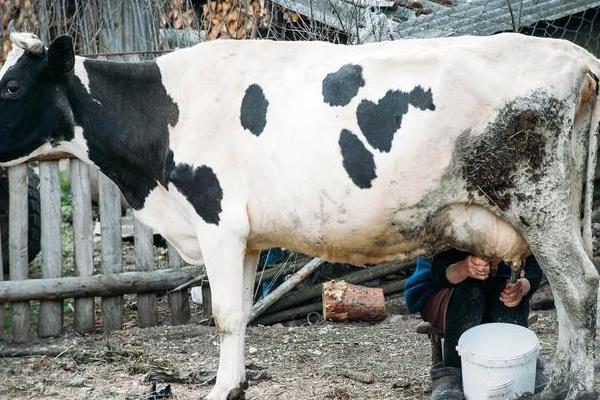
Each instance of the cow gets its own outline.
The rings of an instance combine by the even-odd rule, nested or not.
[[[244,359],[245,330],[251,309],[254,278],[260,250],[281,246],[337,263],[370,264],[400,261],[453,248],[510,262],[516,270],[527,254],[534,254],[547,275],[555,295],[559,326],[559,340],[553,371],[543,398],[584,399],[593,394],[598,274],[590,259],[590,207],[600,116],[598,93],[599,60],[570,42],[506,34],[492,36],[393,41],[347,47],[321,42],[215,41],[180,50],[148,62],[126,63],[87,59],[74,55],[72,38],[60,36],[46,46],[33,34],[11,33],[13,48],[0,72],[0,166],[16,165],[40,155],[65,150],[99,169],[117,184],[140,220],[162,234],[190,264],[205,263],[212,293],[213,317],[220,336],[220,357],[216,383],[206,399],[242,399],[246,385]]]

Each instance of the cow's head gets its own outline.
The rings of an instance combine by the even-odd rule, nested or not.
[[[56,144],[73,137],[73,116],[67,97],[67,76],[72,73],[74,65],[74,53],[72,39],[66,35],[55,39],[47,49],[38,37],[29,33],[18,33],[9,26],[12,49],[0,71],[0,165],[11,165],[24,161],[33,156],[50,152]]]

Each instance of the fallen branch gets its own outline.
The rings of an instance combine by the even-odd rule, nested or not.
[[[319,267],[323,264],[322,260],[318,258],[314,258],[277,288],[268,295],[254,305],[250,318],[250,322],[254,320],[269,307],[280,299],[289,292]]]
[[[253,322],[256,326],[257,324],[264,325],[269,325],[274,324],[278,322],[290,320],[299,317],[304,316],[312,312],[319,312],[319,315],[322,311],[322,304],[323,303],[319,302],[282,311],[270,314],[257,319]]]
[[[367,384],[371,384],[375,382],[375,376],[371,373],[367,373],[343,368],[338,371],[339,375],[347,378],[352,380]]]

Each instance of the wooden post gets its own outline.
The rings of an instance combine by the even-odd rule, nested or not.
[[[208,317],[208,318],[212,317],[212,295],[209,284],[203,284],[201,287],[203,312],[204,316]]]
[[[123,271],[121,232],[121,215],[120,192],[116,185],[103,174],[99,172],[100,212],[102,255],[102,274],[108,274],[119,273]],[[102,298],[103,322],[104,331],[108,331],[122,329],[122,296],[115,296]]]
[[[136,260],[136,266],[138,271],[154,271],[153,230],[145,225],[136,218],[134,218],[134,241]],[[156,294],[149,293],[147,294],[137,294],[137,300],[138,322],[139,327],[143,328],[157,325],[158,319]]]
[[[72,204],[72,219],[74,250],[75,271],[78,276],[83,277],[92,275],[94,271],[93,252],[93,224],[89,168],[86,164],[79,160],[70,160],[70,167],[71,196]],[[94,297],[90,298],[76,298],[74,305],[74,326],[75,330],[81,333],[90,332],[94,330],[95,315],[94,312]]]
[[[9,260],[10,280],[24,280],[28,278],[28,198],[27,165],[23,164],[9,168]],[[13,340],[19,342],[29,341],[31,333],[30,310],[28,302],[12,303],[12,320]]]
[[[42,262],[42,278],[59,278],[62,274],[61,205],[61,192],[59,180],[59,161],[45,161],[40,163],[40,190],[41,212],[41,240]],[[39,323],[38,329],[40,337],[56,336],[61,333],[63,324],[63,300],[45,301],[40,302]]]
[[[178,325],[188,323],[190,318],[189,295],[187,288],[177,292],[169,293],[169,301],[171,312],[171,325]],[[183,260],[175,248],[170,243],[168,246],[168,266],[175,269],[184,267],[184,262]]]

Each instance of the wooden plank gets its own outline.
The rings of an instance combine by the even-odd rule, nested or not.
[[[11,281],[24,280],[28,278],[28,201],[27,168],[27,164],[22,164],[9,168],[9,250],[9,275]],[[12,303],[12,320],[13,340],[19,342],[24,342],[29,340],[31,336],[30,308],[28,302]]]
[[[189,294],[187,289],[184,289],[177,292],[169,293],[169,301],[171,313],[171,325],[177,325],[184,324],[190,321],[190,317]],[[170,243],[168,246],[168,267],[174,269],[182,268],[185,264],[178,252]]]
[[[89,173],[89,168],[86,164],[79,160],[70,160],[70,172],[72,211],[72,219],[74,250],[75,272],[80,277],[90,276],[94,273],[93,250],[93,222],[90,178]],[[75,330],[81,333],[90,332],[94,330],[95,315],[94,310],[94,297],[89,298],[76,298],[74,306],[74,326]]]
[[[212,295],[209,284],[204,284],[201,286],[202,300],[203,314],[208,318],[212,317]]]
[[[155,269],[154,264],[153,234],[153,230],[144,224],[136,218],[134,218],[134,243],[136,258],[136,266],[138,271],[152,271]],[[138,324],[141,328],[154,326],[158,323],[157,301],[156,294],[152,293],[146,294],[137,294],[137,301]]]
[[[120,192],[116,185],[102,173],[99,173],[99,192],[101,236],[102,252],[102,274],[109,274],[120,273],[123,269],[121,234],[121,215]],[[112,296],[110,297],[103,297],[102,301],[103,319],[103,329],[107,331],[122,329],[122,296]]]
[[[65,152],[55,152],[47,154],[46,154],[34,157],[29,160],[30,161],[52,161],[66,159],[75,159],[77,158],[73,155],[69,153]]]
[[[108,297],[131,293],[140,293],[159,292],[169,290],[181,284],[201,272],[202,268],[197,266],[187,266],[182,268],[172,269],[164,269],[147,272],[125,272],[118,274],[101,274],[83,277],[69,277],[42,279],[30,279],[22,281],[8,281],[0,282],[0,303],[15,302],[22,302],[30,300],[52,300],[64,298],[75,298],[96,296],[101,297]]]
[[[46,161],[40,163],[40,192],[41,214],[41,237],[42,271],[42,278],[56,278],[62,276],[62,272],[61,207],[61,192],[59,180],[59,161]],[[38,330],[40,337],[56,336],[61,333],[63,324],[63,301],[58,299],[53,301],[42,301],[40,306]]]

